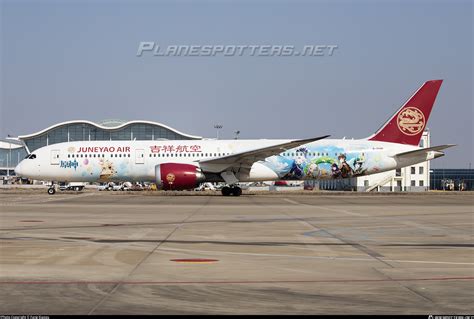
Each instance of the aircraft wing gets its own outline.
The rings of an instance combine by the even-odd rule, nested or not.
[[[284,151],[309,143],[326,138],[331,135],[327,135],[319,137],[311,138],[307,139],[295,140],[288,142],[270,146],[251,150],[217,158],[199,161],[201,167],[206,166],[212,166],[219,167],[218,171],[222,171],[231,167],[251,167],[253,163],[271,156],[279,154]]]

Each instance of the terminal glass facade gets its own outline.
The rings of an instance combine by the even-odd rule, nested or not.
[[[3,175],[8,175],[6,170],[10,170],[8,173],[13,176],[13,168],[22,160],[26,157],[27,153],[24,147],[16,148],[0,148],[0,175],[5,176]]]
[[[131,123],[118,128],[110,127],[106,129],[87,123],[79,123],[74,123],[66,124],[55,127],[41,134],[23,138],[24,141],[29,151],[32,152],[38,148],[57,143],[72,141],[93,141],[116,140],[181,140],[200,139],[183,135],[158,124],[146,123]]]
[[[431,189],[436,190],[474,190],[474,169],[432,169],[430,176],[430,181]]]

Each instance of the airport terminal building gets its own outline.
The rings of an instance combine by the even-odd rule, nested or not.
[[[38,148],[57,143],[76,141],[105,141],[128,140],[199,140],[203,137],[186,134],[161,123],[148,121],[135,121],[105,120],[99,123],[83,120],[58,123],[38,132],[27,135],[18,136],[18,139],[23,142],[28,152],[32,152]]]
[[[19,162],[28,154],[22,142],[16,139],[8,138],[4,139],[0,139],[0,176],[4,176],[6,177],[14,175],[14,169]]]
[[[98,123],[85,120],[75,120],[56,124],[37,132],[26,135],[22,135],[15,138],[9,137],[4,139],[0,139],[0,176],[4,179],[14,175],[14,169],[19,162],[28,154],[42,147],[53,144],[72,141],[119,140],[199,140],[203,137],[184,133],[163,124],[157,122],[137,120],[132,121],[112,120],[105,120]]]

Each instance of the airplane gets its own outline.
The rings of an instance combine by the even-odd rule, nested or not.
[[[92,182],[129,181],[154,182],[161,190],[190,190],[205,182],[223,182],[227,185],[221,189],[222,195],[240,196],[242,191],[238,183],[245,182],[291,180],[342,179],[373,174],[404,167],[444,156],[443,150],[454,145],[450,144],[424,148],[418,146],[443,80],[431,80],[426,82],[371,136],[361,139],[327,139],[328,135],[305,139],[283,140],[260,139],[254,140],[214,140],[80,141],[59,143],[37,149],[20,162],[15,169],[16,175],[38,180],[77,182]],[[55,194],[55,187],[54,183],[48,190],[48,194]]]

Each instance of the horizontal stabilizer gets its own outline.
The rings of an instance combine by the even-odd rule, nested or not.
[[[412,157],[423,156],[428,154],[432,151],[434,155],[433,158],[438,157],[444,155],[444,154],[440,151],[450,147],[457,146],[454,144],[445,144],[447,145],[442,145],[426,148],[396,154],[394,157],[399,157],[397,158],[406,157]],[[436,153],[438,153],[438,156],[436,156]]]

